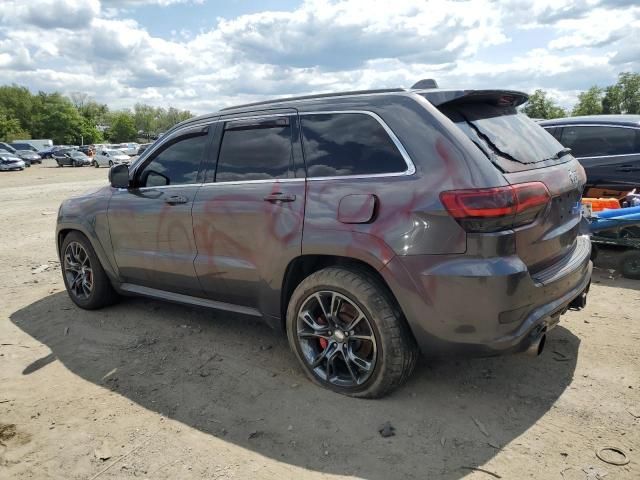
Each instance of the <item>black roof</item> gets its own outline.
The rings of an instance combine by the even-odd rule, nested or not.
[[[615,114],[611,115],[594,115],[570,117],[539,121],[539,125],[543,126],[547,126],[582,125],[612,125],[625,126],[640,127],[640,115],[622,115]]]

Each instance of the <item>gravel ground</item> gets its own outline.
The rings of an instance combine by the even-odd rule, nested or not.
[[[54,243],[54,226],[58,204],[66,197],[106,183],[107,168],[56,168],[48,162],[21,172],[0,172],[0,238],[0,479],[52,478],[67,479],[147,478],[152,479],[359,478],[381,480],[397,478],[442,479],[639,479],[640,471],[640,281],[627,280],[605,268],[597,268],[587,310],[568,313],[549,335],[545,352],[538,358],[519,356],[478,359],[423,359],[409,383],[391,396],[375,401],[350,399],[317,388],[304,379],[284,339],[256,320],[142,299],[126,299],[107,310],[88,312],[75,308],[64,291]],[[625,451],[631,463],[614,467],[596,458],[596,449],[612,445]],[[387,421],[395,428],[395,435],[383,439],[377,430]]]

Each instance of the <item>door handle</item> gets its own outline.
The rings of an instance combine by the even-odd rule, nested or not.
[[[277,193],[270,194],[264,197],[264,201],[267,201],[272,203],[281,202],[292,202],[296,200],[296,195],[288,194],[284,194],[280,192],[275,192]]]
[[[184,196],[173,195],[165,199],[165,203],[166,203],[170,205],[183,204],[188,202],[188,198]]]

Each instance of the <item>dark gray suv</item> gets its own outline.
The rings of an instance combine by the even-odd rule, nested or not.
[[[520,92],[425,89],[391,89],[293,98],[234,107],[183,122],[164,135],[129,166],[117,165],[110,170],[110,187],[63,202],[59,211],[56,235],[65,284],[72,300],[81,308],[94,309],[110,304],[119,294],[140,295],[260,317],[275,328],[286,331],[291,347],[309,378],[334,391],[358,397],[379,397],[403,383],[413,369],[420,349],[426,355],[461,352],[485,355],[522,351],[541,352],[546,334],[569,308],[583,308],[591,277],[590,240],[580,233],[580,197],[585,178],[583,167],[550,134],[515,109],[528,98]]]

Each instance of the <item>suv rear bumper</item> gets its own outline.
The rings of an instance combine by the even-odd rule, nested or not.
[[[565,313],[572,301],[588,289],[591,277],[590,244],[588,237],[582,236],[578,241],[572,253],[550,268],[542,278],[532,277],[524,263],[516,256],[486,258],[436,255],[395,256],[381,272],[395,296],[423,353],[427,355],[439,355],[445,353],[487,355],[524,351],[529,347],[532,340],[543,328],[550,329],[557,324],[561,314]]]

